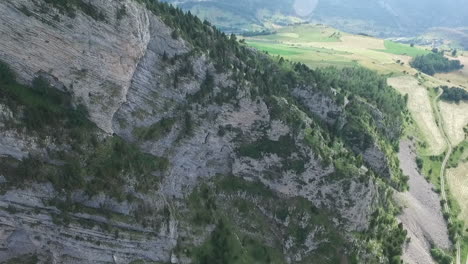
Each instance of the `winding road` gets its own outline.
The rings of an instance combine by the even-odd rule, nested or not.
[[[447,198],[445,184],[445,176],[446,166],[451,155],[453,151],[453,148],[451,142],[446,133],[443,119],[438,106],[437,107],[437,102],[442,94],[443,94],[443,90],[440,90],[439,94],[434,98],[433,103],[433,107],[436,113],[438,121],[438,126],[441,132],[448,147],[446,155],[441,166],[440,174],[441,196],[443,200],[447,202]],[[456,246],[456,264],[461,264],[461,248],[460,243],[461,242],[457,241]],[[444,209],[446,212],[450,212],[450,208],[446,202],[444,204]],[[467,259],[467,264],[468,264],[468,257]],[[448,220],[451,221],[451,219]]]

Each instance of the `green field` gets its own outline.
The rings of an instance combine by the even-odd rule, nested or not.
[[[298,25],[287,27],[282,28],[277,30],[278,31],[274,34],[262,36],[260,37],[265,40],[270,40],[282,42],[339,42],[341,37],[346,34],[335,29],[325,26],[305,24],[306,25]]]
[[[349,58],[346,58],[345,55],[352,55],[352,53],[348,52],[323,48],[294,45],[290,45],[268,41],[250,41],[246,42],[251,46],[272,55],[278,55],[294,61],[300,61],[312,67],[333,66],[340,66],[340,67],[357,65],[357,63]]]
[[[422,49],[379,39],[367,36],[359,35],[353,35],[322,25],[303,24],[278,29],[276,33],[268,35],[261,35],[246,38],[247,44],[260,50],[267,52],[272,55],[278,55],[290,60],[304,63],[311,68],[329,66],[335,66],[339,67],[360,65],[377,71],[383,74],[400,74],[405,71],[411,70],[407,62],[406,65],[401,64],[402,61],[408,62],[410,57],[401,54],[417,55],[427,53]]]
[[[384,41],[385,49],[383,50],[378,50],[380,51],[392,54],[399,55],[405,55],[413,57],[420,55],[424,55],[430,53],[431,51],[416,47],[411,47],[410,45],[393,42],[393,41],[386,40]]]
[[[303,49],[295,48],[292,47],[279,44],[275,44],[264,42],[250,42],[249,40],[248,44],[253,47],[257,49],[268,53],[271,54],[283,56],[287,56],[298,55],[306,53],[307,51]]]

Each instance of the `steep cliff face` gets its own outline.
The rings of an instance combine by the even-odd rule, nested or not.
[[[366,261],[382,258],[384,249],[376,236],[376,209],[387,204],[387,186],[372,170],[367,168],[346,141],[331,133],[321,121],[346,119],[345,108],[339,106],[332,94],[309,94],[296,90],[297,103],[289,93],[293,87],[284,92],[275,92],[272,87],[276,83],[256,79],[269,71],[287,76],[313,72],[307,69],[285,70],[266,57],[226,37],[211,27],[190,16],[176,17],[178,10],[142,1],[76,1],[81,7],[57,1],[6,0],[0,3],[0,59],[12,68],[21,84],[3,80],[0,104],[0,184],[2,192],[0,196],[0,260],[21,261],[36,259],[43,263],[129,263],[133,261],[171,263],[233,263],[240,258],[249,263],[333,263],[355,259]],[[190,41],[184,31],[173,25],[186,20],[216,45],[205,50]],[[44,124],[37,124],[28,118],[31,106],[54,113],[65,112],[58,121],[44,120]],[[91,123],[76,119],[82,104],[87,109]],[[37,101],[49,97],[58,98],[51,110]],[[222,50],[222,45],[227,45],[237,53]],[[225,56],[213,56],[220,48]],[[387,230],[399,230],[394,225]]]
[[[296,88],[293,93],[297,98],[311,112],[318,116],[322,120],[331,126],[335,126],[339,130],[346,131],[350,115],[352,118],[352,113],[348,113],[346,109],[349,105],[347,102],[340,105],[334,100],[327,96],[309,89],[300,89]],[[367,144],[351,144],[351,148],[357,153],[363,156],[364,159],[369,166],[381,175],[388,177],[390,177],[389,163],[385,154],[374,140],[372,140]],[[371,110],[381,114],[372,115],[377,122],[381,122],[384,118],[378,109],[373,109]],[[351,130],[349,134],[354,134]],[[363,102],[357,102],[362,104]]]
[[[125,100],[127,91],[138,63],[145,52],[151,35],[150,28],[157,29],[161,22],[154,18],[150,19],[147,11],[136,3],[131,1],[122,2],[118,1],[97,1],[93,3],[105,17],[105,21],[98,21],[82,12],[76,12],[76,17],[62,15],[59,9],[39,1],[26,1],[2,1],[1,6],[2,25],[0,27],[0,33],[3,37],[0,46],[2,59],[11,65],[23,81],[29,82],[39,74],[49,75],[60,83],[61,88],[73,93],[75,102],[84,104],[88,107],[91,118],[100,128],[107,132],[112,132],[110,121],[116,111]],[[127,14],[119,20],[116,16],[116,12],[124,4]],[[178,44],[174,48],[183,47],[183,43],[173,41],[165,44],[169,45],[173,43]],[[160,34],[169,36],[171,32],[161,32]]]

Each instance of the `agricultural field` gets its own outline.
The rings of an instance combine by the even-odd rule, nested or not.
[[[430,52],[426,49],[421,47],[412,47],[409,45],[397,43],[363,35],[351,35],[323,25],[316,25],[306,24],[281,28],[274,34],[250,37],[246,38],[246,42],[250,45],[260,50],[267,52],[272,55],[279,55],[291,60],[302,62],[313,68],[328,66],[335,66],[340,67],[356,65],[360,65],[377,71],[383,74],[390,74],[417,73],[409,65],[412,56],[421,55]]]
[[[456,146],[462,142],[465,138],[465,133],[464,129],[468,124],[468,102],[461,102],[457,104],[440,101],[439,106],[444,123],[446,129],[447,135],[450,139],[452,146]]]
[[[460,207],[461,212],[460,217],[468,224],[468,203],[465,201],[468,201],[468,162],[464,162],[455,168],[447,169],[447,178],[450,190],[452,194],[457,200]]]
[[[460,60],[463,65],[465,65],[466,66],[462,69],[458,71],[449,73],[436,74],[435,77],[441,80],[450,83],[447,85],[452,86],[458,86],[464,88],[468,90],[468,56],[467,52],[463,52],[463,55],[460,55],[453,59],[455,59]]]
[[[385,40],[384,43],[385,49],[381,50],[380,51],[398,55],[405,55],[413,57],[415,56],[428,54],[432,52],[427,49],[422,49],[409,46],[411,45],[403,44],[399,43],[388,40]]]
[[[447,148],[443,137],[437,125],[433,110],[432,111],[431,101],[428,90],[424,86],[420,85],[418,80],[411,76],[401,76],[399,77],[393,77],[388,79],[388,84],[396,89],[402,94],[408,94],[408,107],[414,119],[428,146],[425,155],[432,155],[436,156],[441,154]]]
[[[278,55],[294,61],[300,61],[308,65],[314,65],[315,67],[336,66],[350,66],[357,65],[357,62],[351,60],[345,57],[345,55],[352,55],[352,53],[323,48],[307,46],[294,46],[285,44],[273,43],[265,41],[251,41],[249,45],[273,55]]]
[[[259,38],[263,40],[266,40],[278,42],[289,42],[293,43],[296,42],[300,43],[311,42],[340,42],[341,37],[348,34],[332,28],[327,26],[319,25],[304,24],[300,25],[296,25],[277,29],[275,34],[266,35],[254,37],[255,38]]]

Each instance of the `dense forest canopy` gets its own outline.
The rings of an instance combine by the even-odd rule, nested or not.
[[[445,57],[442,53],[438,52],[434,52],[426,55],[421,55],[414,58],[410,63],[411,66],[429,75],[433,75],[437,73],[442,73],[454,71],[461,69],[464,67],[459,60],[451,60]]]
[[[442,86],[443,92],[441,99],[446,101],[459,103],[461,101],[468,101],[468,92],[464,89],[456,87],[452,87]]]

